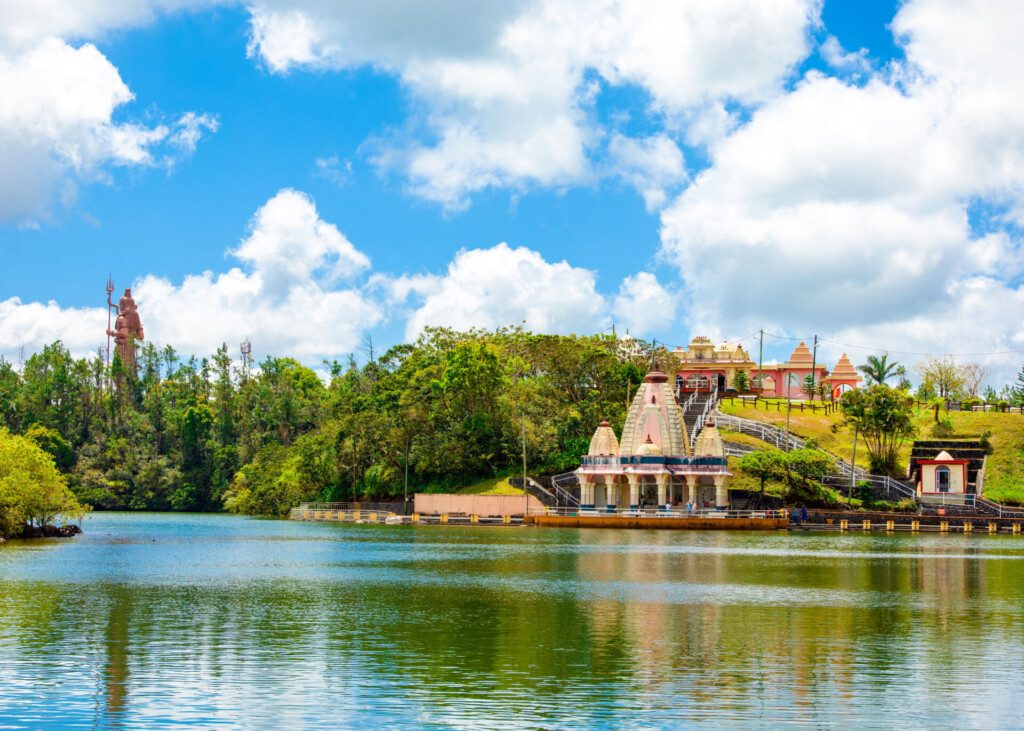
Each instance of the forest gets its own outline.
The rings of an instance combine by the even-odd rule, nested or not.
[[[226,344],[209,358],[183,358],[171,347],[140,343],[135,374],[116,358],[108,368],[100,355],[75,359],[59,340],[28,358],[20,369],[0,358],[0,426],[48,451],[76,499],[96,509],[220,511],[279,516],[302,500],[353,500],[401,497],[406,492],[449,489],[521,470],[524,450],[531,475],[574,469],[597,423],[605,418],[621,429],[629,396],[653,361],[671,372],[671,353],[636,341],[623,341],[609,335],[581,336],[536,335],[520,329],[461,332],[431,328],[414,343],[398,345],[359,364],[326,361],[319,373],[291,358],[269,356],[257,364],[232,358]]]

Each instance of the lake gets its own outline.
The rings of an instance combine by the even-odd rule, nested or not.
[[[1024,537],[991,536],[567,530],[531,528],[399,527],[298,523],[216,515],[96,513],[85,521],[85,534],[72,539],[13,541],[0,546],[0,728],[151,728],[184,724],[207,728],[669,728],[681,725],[1004,726],[1024,724]]]

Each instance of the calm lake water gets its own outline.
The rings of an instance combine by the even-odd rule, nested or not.
[[[0,547],[0,728],[151,728],[174,724],[234,728],[664,728],[687,725],[1021,726],[1024,722],[1024,538],[979,536],[668,532],[499,528],[350,526],[193,515],[95,514],[77,539],[10,542]]]

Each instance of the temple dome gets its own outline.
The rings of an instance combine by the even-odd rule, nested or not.
[[[613,430],[607,420],[603,420],[593,434],[588,451],[588,456],[613,456],[618,454],[619,450],[619,443]]]
[[[697,438],[694,449],[694,455],[698,457],[717,457],[724,458],[725,454],[723,441],[716,427],[712,424],[706,424]]]
[[[657,445],[653,441],[650,435],[648,436],[643,444],[641,444],[637,452],[638,456],[645,456],[660,455],[661,451]]]
[[[658,454],[669,456],[690,456],[690,451],[682,411],[676,401],[667,375],[659,371],[652,371],[647,375],[635,394],[623,428],[619,453],[623,456],[641,455],[641,449],[649,439]]]

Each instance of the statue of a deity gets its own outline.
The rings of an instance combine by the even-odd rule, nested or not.
[[[117,316],[113,330],[108,329],[107,334],[114,338],[117,353],[126,369],[133,374],[136,372],[136,340],[144,340],[144,332],[135,302],[132,296],[130,288],[126,288],[116,308]]]

